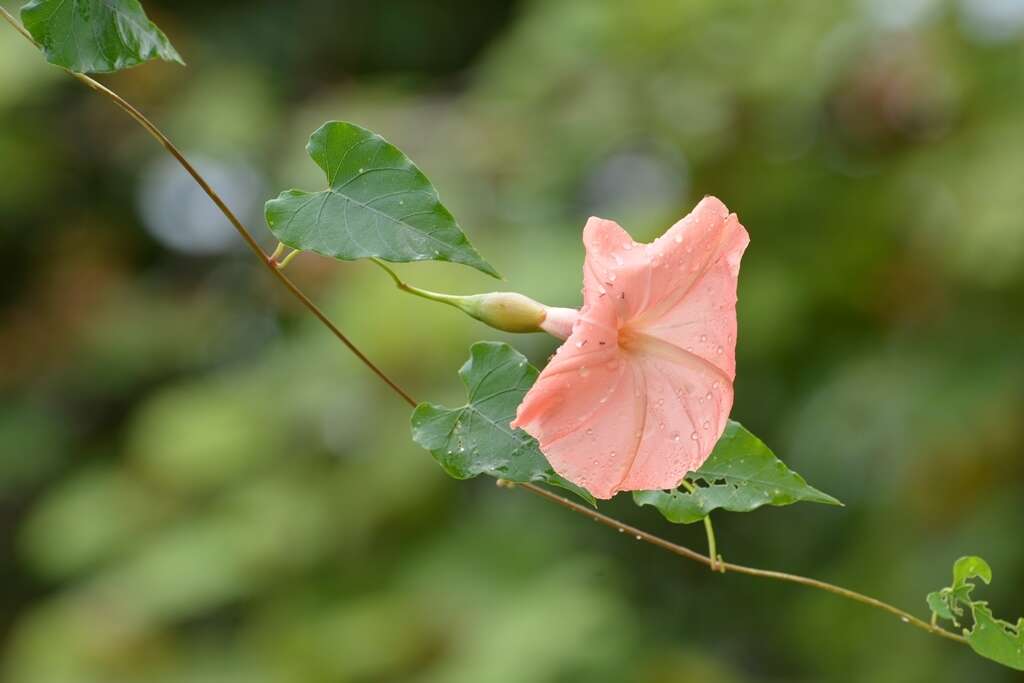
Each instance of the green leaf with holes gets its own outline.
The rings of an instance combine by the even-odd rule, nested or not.
[[[592,505],[596,503],[589,493],[565,480],[554,472],[540,451],[537,441],[521,430],[514,430],[509,427],[524,396],[538,376],[538,371],[528,363],[525,357],[507,344],[492,342],[478,342],[471,347],[470,358],[458,372],[467,390],[467,403],[454,409],[422,402],[414,411],[411,420],[414,441],[429,451],[447,473],[457,479],[468,479],[483,474],[519,483],[529,482],[550,484],[572,491]]]
[[[1024,671],[1024,618],[1020,618],[1015,625],[995,618],[985,602],[973,602],[971,606],[974,623],[973,629],[964,633],[970,646],[977,654],[1014,669]]]
[[[25,27],[41,47],[47,60],[56,65],[81,73],[99,73],[116,71],[135,66],[156,58],[184,64],[180,56],[160,29],[149,20],[138,0],[32,0],[21,9],[21,18]]]
[[[701,520],[714,510],[721,509],[736,512],[748,512],[765,505],[782,506],[804,501],[833,505],[842,505],[837,499],[811,486],[799,475],[782,463],[764,443],[737,422],[730,421],[705,464],[686,478],[693,488],[692,492],[683,488],[667,491],[638,491],[633,494],[636,505],[652,505],[670,522],[687,524]]]
[[[966,556],[960,558],[955,562],[953,570],[954,580],[952,586],[953,591],[966,587],[973,588],[974,586],[968,582],[974,578],[979,578],[986,584],[990,584],[992,579],[992,570],[985,560],[977,556]]]
[[[926,595],[926,601],[935,617],[952,621],[955,625],[960,626],[957,618],[962,616],[964,612],[964,607],[971,607],[973,603],[971,595],[975,587],[973,579],[979,578],[986,584],[990,583],[992,578],[991,568],[985,560],[977,556],[965,556],[960,558],[954,563],[953,572],[953,580],[952,585]]]
[[[327,176],[327,189],[316,192],[288,190],[266,204],[266,220],[271,230],[282,243],[294,248],[344,260],[352,260],[375,257],[394,262],[431,260],[448,261],[464,264],[496,277],[498,273],[473,248],[450,212],[442,205],[432,184],[405,154],[378,135],[352,123],[330,121],[313,133],[307,146],[308,154]]]
[[[972,593],[975,587],[974,579],[981,579],[986,585],[992,581],[992,570],[985,560],[977,556],[966,556],[958,559],[954,564],[952,585],[928,594],[926,600],[933,613],[933,621],[940,618],[952,621],[956,627],[960,625],[957,619],[964,614],[965,608],[969,609],[974,623],[971,629],[964,629],[963,633],[970,646],[977,654],[1011,668],[1024,671],[1024,618],[1020,618],[1015,624],[995,618],[986,601],[973,600]]]

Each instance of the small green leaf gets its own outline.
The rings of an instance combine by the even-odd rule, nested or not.
[[[747,512],[765,505],[781,506],[803,501],[834,505],[842,505],[838,500],[812,487],[798,474],[786,467],[766,445],[737,422],[730,421],[704,466],[685,477],[697,486],[693,494],[684,490],[634,492],[634,502],[638,505],[651,505],[658,509],[669,522],[687,524],[701,520],[712,511],[719,508],[735,512]]]
[[[970,608],[974,624],[970,630],[964,629],[964,634],[970,646],[977,654],[1014,669],[1024,671],[1024,617],[1014,624],[995,618],[985,601],[975,601],[970,598],[975,585],[971,579],[979,578],[988,585],[992,579],[992,570],[985,560],[976,556],[964,556],[955,561],[953,572],[953,585],[929,594],[926,599],[934,614],[958,625],[956,617],[963,614],[963,607]]]
[[[950,620],[955,622],[955,616],[952,611],[948,598],[948,593],[945,588],[943,591],[937,591],[929,593],[926,597],[926,601],[933,614],[944,619]]]
[[[271,230],[282,243],[294,248],[344,260],[375,257],[394,262],[431,260],[450,261],[465,264],[496,277],[497,273],[473,248],[451,214],[440,202],[435,188],[407,156],[380,136],[354,124],[345,122],[328,122],[312,134],[307,147],[308,154],[327,175],[328,189],[318,192],[288,190],[266,204],[266,219]]]
[[[954,591],[958,588],[965,586],[968,580],[976,577],[981,579],[985,584],[989,584],[992,579],[992,572],[990,567],[985,560],[977,556],[966,556],[960,558],[955,562],[953,571],[954,581],[952,587]]]
[[[1011,668],[1024,671],[1024,618],[1018,619],[1016,625],[995,618],[985,602],[974,602],[971,606],[974,622],[973,629],[964,633],[971,648],[978,654]]]
[[[160,29],[149,20],[138,0],[32,0],[21,9],[21,16],[24,26],[41,46],[47,61],[75,72],[86,73],[112,72],[135,66],[155,58],[184,64],[180,56]]]
[[[425,403],[420,404],[412,413],[413,440],[430,452],[448,474],[457,479],[467,479],[483,474],[515,482],[539,482],[562,487],[575,493],[592,505],[596,503],[589,493],[565,480],[554,472],[540,451],[537,441],[521,430],[513,430],[509,426],[525,394],[537,379],[538,371],[528,363],[525,357],[507,344],[491,342],[478,342],[472,346],[470,358],[458,372],[467,389],[468,399],[464,406],[452,409]]]

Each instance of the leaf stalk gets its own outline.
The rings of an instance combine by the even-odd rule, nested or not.
[[[715,534],[712,522],[709,513],[703,517],[703,523],[706,534],[708,546],[708,556],[711,561],[710,567],[712,571],[718,571],[725,574],[725,568],[722,556],[718,554]],[[680,483],[682,487],[692,494],[696,492],[696,487],[684,478]]]

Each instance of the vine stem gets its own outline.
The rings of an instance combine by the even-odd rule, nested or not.
[[[276,279],[369,369],[409,405],[415,407],[417,402],[363,353],[294,282],[281,271],[272,257],[265,252],[250,232],[203,177],[163,132],[137,109],[113,91],[86,75],[64,69],[72,76],[94,91],[106,97],[127,114],[163,147],[195,181],[232,225],[247,245]],[[798,584],[832,593],[889,613],[900,618],[903,622],[944,638],[964,644],[967,640],[962,636],[926,622],[901,609],[871,597],[829,583],[798,575],[717,561],[690,549],[626,524],[533,484],[525,483],[514,485],[542,498],[588,517],[597,522],[677,555],[706,565],[713,569],[717,566],[733,572],[768,579]],[[4,8],[0,6],[0,13],[7,22],[36,47],[40,47],[28,31]],[[403,284],[383,263],[377,263],[390,272],[401,289]]]
[[[227,219],[250,249],[277,280],[368,368],[412,407],[416,407],[416,401],[362,352],[293,281],[283,273],[274,259],[264,251],[252,234],[205,179],[163,132],[136,108],[113,91],[87,75],[65,69],[65,71],[94,91],[106,97],[126,113],[163,147],[194,180]],[[4,8],[0,6],[0,11],[7,22],[38,48],[38,44],[27,30]]]
[[[902,622],[947,639],[964,644],[968,643],[963,636],[930,624],[901,609],[882,601],[836,585],[808,577],[778,571],[761,569],[727,562],[717,562],[719,566],[728,571],[768,579],[798,584],[832,593],[889,613],[900,618]],[[714,568],[715,564],[710,557],[634,527],[533,484],[525,483],[515,485],[547,500],[558,504],[624,534],[629,534],[639,541],[644,541],[679,556]]]

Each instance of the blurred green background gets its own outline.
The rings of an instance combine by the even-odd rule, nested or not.
[[[992,562],[996,582],[980,591],[1005,619],[1023,614],[1024,410],[1024,4],[1016,0],[595,1],[391,0],[385,2],[149,0],[145,6],[189,62],[188,68],[156,63],[104,79],[164,126],[268,244],[261,204],[282,189],[324,184],[302,146],[325,119],[349,119],[385,135],[420,163],[480,250],[517,290],[554,305],[579,305],[582,224],[591,213],[617,220],[646,242],[712,192],[737,212],[753,238],[741,273],[739,365],[735,414],[810,482],[846,501],[844,510],[804,505],[717,518],[725,558],[829,579],[925,614],[924,594],[947,583],[954,558],[976,552]],[[408,410],[270,280],[196,188],[128,118],[45,62],[9,28],[0,25],[0,236],[4,267],[0,303],[0,627],[4,677],[13,683],[310,683],[342,681],[486,682],[1011,681],[1018,675],[862,606],[803,588],[710,572],[488,480],[453,482],[408,437]],[[505,338],[541,363],[555,343],[540,336],[504,337],[449,309],[400,295],[374,266],[302,255],[288,270],[372,356],[422,400],[457,403],[462,395],[456,372],[474,340]],[[454,292],[487,291],[496,283],[466,268],[424,263],[398,268],[414,284]],[[700,527],[673,527],[625,498],[604,506],[610,513],[697,548],[704,543]]]

